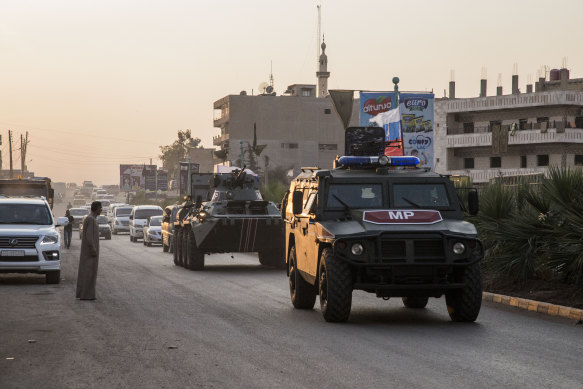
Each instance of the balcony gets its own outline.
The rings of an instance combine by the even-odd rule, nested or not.
[[[508,145],[533,144],[572,143],[583,143],[583,129],[577,128],[570,128],[564,129],[564,132],[557,132],[556,128],[551,128],[544,132],[537,130],[517,130],[513,136],[509,134],[508,141]],[[450,135],[446,135],[446,148],[477,147],[492,146],[492,134],[478,129],[477,133]]]
[[[216,146],[222,146],[225,142],[229,140],[229,134],[221,134],[223,135],[218,135],[213,137],[213,145]]]
[[[540,167],[536,168],[526,168],[522,169],[518,168],[510,169],[499,169],[477,170],[472,169],[456,170],[452,170],[447,172],[447,174],[454,175],[460,175],[467,176],[471,177],[473,183],[488,183],[491,178],[503,176],[510,176],[530,174],[537,173],[546,173],[548,168],[544,167]]]
[[[213,126],[216,127],[221,127],[230,120],[228,115],[224,115],[215,119],[213,119]]]

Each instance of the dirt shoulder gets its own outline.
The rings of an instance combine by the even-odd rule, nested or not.
[[[541,280],[531,280],[523,282],[518,282],[506,277],[491,273],[483,272],[483,291],[527,299],[576,308],[583,309],[583,288],[572,285],[556,282]]]

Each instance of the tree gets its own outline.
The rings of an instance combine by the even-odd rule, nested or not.
[[[177,139],[171,145],[163,146],[159,146],[161,153],[159,157],[163,164],[163,168],[168,171],[168,177],[177,178],[179,162],[188,159],[188,149],[200,147],[201,138],[192,138],[191,129],[184,130],[179,130],[177,134]]]

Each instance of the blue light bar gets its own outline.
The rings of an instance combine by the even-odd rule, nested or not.
[[[395,156],[391,157],[387,156],[343,156],[339,158],[339,164],[346,167],[355,167],[362,166],[360,167],[371,166],[415,166],[420,164],[419,158],[415,156]]]

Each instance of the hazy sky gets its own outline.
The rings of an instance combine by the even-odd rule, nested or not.
[[[483,66],[487,69],[488,95],[494,94],[500,72],[505,93],[509,93],[513,66],[517,62],[522,92],[530,74],[535,81],[542,65],[558,69],[566,56],[572,79],[583,77],[582,27],[583,0],[499,0],[481,1],[465,0],[370,1],[326,0],[195,0],[173,1],[81,0],[59,1],[0,0],[0,127],[3,167],[8,169],[8,129],[13,130],[20,146],[20,134],[29,133],[27,164],[38,176],[48,176],[58,181],[92,180],[99,184],[119,183],[119,163],[147,163],[159,155],[158,146],[172,143],[178,130],[190,128],[210,148],[218,129],[213,128],[213,102],[229,94],[256,91],[260,83],[268,80],[272,60],[275,89],[280,95],[291,83],[316,83],[317,4],[322,4],[322,30],[326,39],[330,76],[329,89],[392,90],[391,77],[399,75],[401,91],[432,91],[441,98],[455,70],[456,97],[477,97]],[[14,153],[15,167],[21,167],[18,152]]]

